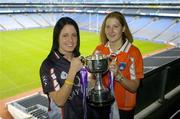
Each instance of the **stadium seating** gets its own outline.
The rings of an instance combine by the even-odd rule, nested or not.
[[[2,29],[6,30],[10,30],[21,29],[23,28],[23,26],[17,23],[12,17],[12,14],[11,16],[9,15],[0,15],[0,19],[1,29],[4,30]]]
[[[8,110],[14,118],[19,119],[31,118],[32,119],[48,119],[47,110],[48,112],[48,101],[46,96],[38,93],[37,93],[35,94],[34,94],[30,96],[19,99],[12,102],[10,102],[6,104],[8,109]]]
[[[129,23],[128,22],[131,32],[134,34],[139,31],[139,30],[143,28],[152,22],[152,19],[148,17],[138,17],[133,21],[135,22]]]
[[[149,40],[153,41],[155,37],[156,37],[166,30],[166,29],[172,25],[173,23],[171,19],[163,19],[165,18],[161,19],[157,18],[158,19],[152,19],[152,22],[147,25],[139,31],[133,35],[136,37],[139,37],[141,39]]]
[[[172,27],[170,27],[165,31],[158,37],[155,39],[154,38],[155,41],[168,42],[170,41],[171,42],[175,40],[175,39],[179,37],[180,33],[179,35],[180,31],[180,28],[179,30],[180,26],[180,25],[179,21],[177,24],[174,20],[174,23],[170,26]]]

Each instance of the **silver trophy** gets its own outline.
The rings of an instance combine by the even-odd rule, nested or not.
[[[95,107],[99,107],[110,106],[114,101],[114,97],[109,89],[104,87],[102,83],[102,75],[107,72],[108,68],[109,57],[104,55],[98,54],[94,54],[96,55],[91,55],[85,58],[84,59],[83,61],[87,70],[94,75],[96,80],[95,85],[89,92],[88,95],[88,101],[87,99],[88,104]]]

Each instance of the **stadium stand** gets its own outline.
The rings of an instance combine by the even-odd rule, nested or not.
[[[94,0],[95,1],[83,0],[74,0],[62,1],[64,0],[56,1],[47,0],[43,1],[39,0],[38,1],[32,0],[20,0],[18,4],[15,0],[14,3],[0,1],[0,31],[7,30],[12,30],[32,28],[40,28],[53,26],[59,18],[63,16],[67,16],[71,17],[77,21],[79,25],[81,30],[87,30],[97,32],[99,31],[103,20],[105,16],[108,12],[115,11],[121,11],[125,16],[135,39],[146,40],[150,40],[155,42],[164,43],[168,43],[179,47],[180,41],[178,40],[180,37],[179,25],[180,11],[179,12],[180,6],[180,1],[176,0],[171,1],[166,0],[164,3],[160,0],[143,1],[139,0],[132,1],[130,0],[126,1],[122,0],[112,0],[114,1],[107,0],[102,5],[102,1],[98,1]],[[73,5],[74,2],[77,5]],[[113,3],[118,2],[115,4]]]
[[[31,19],[41,27],[46,27],[50,25],[50,24],[43,19],[44,18],[39,15],[41,14],[37,15],[39,14],[33,14],[29,16]]]
[[[16,22],[20,24],[25,28],[34,28],[39,27],[39,25],[35,23],[35,22],[31,20],[29,16],[25,14],[15,14],[17,15],[13,15],[13,17],[16,21]]]
[[[2,19],[0,21],[1,25],[4,30],[8,30],[21,29],[24,27],[22,26],[18,23],[11,17],[13,15],[0,15],[0,19]]]
[[[154,39],[155,41],[159,41],[163,42],[163,41],[168,42],[175,41],[173,42],[177,41],[174,39],[179,39],[180,41],[179,37],[180,33],[179,35],[180,31],[179,29],[180,27],[180,23],[175,21],[174,22],[170,27],[165,30],[167,31],[164,31],[161,35]]]
[[[152,40],[150,41],[154,40],[154,38],[158,36],[163,32],[169,27],[172,25],[173,25],[173,23],[171,19],[167,19],[163,18],[164,19],[157,18],[153,18],[155,19],[152,19],[150,23],[142,28],[141,30],[134,34],[134,36],[138,38],[139,39]]]
[[[151,23],[152,21],[152,19],[148,17],[136,17],[136,20],[134,22],[130,23],[128,22],[130,28],[132,33],[134,34],[144,27]],[[127,20],[127,17],[126,18]]]

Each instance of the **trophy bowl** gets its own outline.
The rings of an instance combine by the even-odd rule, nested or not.
[[[93,57],[93,55],[91,56],[86,57],[86,69],[91,73],[103,73],[107,71],[108,70],[108,66],[109,58],[107,57],[103,58],[101,57],[97,57],[97,55],[95,60]]]

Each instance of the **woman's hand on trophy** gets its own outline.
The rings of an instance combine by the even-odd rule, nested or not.
[[[115,76],[115,80],[121,83],[123,79],[124,79],[122,74],[120,70],[118,70],[117,74]]]
[[[123,78],[122,74],[118,67],[118,65],[116,61],[117,60],[112,60],[110,64],[109,65],[109,71],[113,73],[114,79],[115,80],[119,82],[120,82],[124,79]]]
[[[74,72],[76,74],[82,67],[83,69],[83,65],[80,58],[78,57],[74,58],[72,58],[70,67],[70,71]]]
[[[116,61],[114,60],[112,60],[109,65],[109,71],[112,72],[114,76],[116,76],[118,72],[118,66]]]

